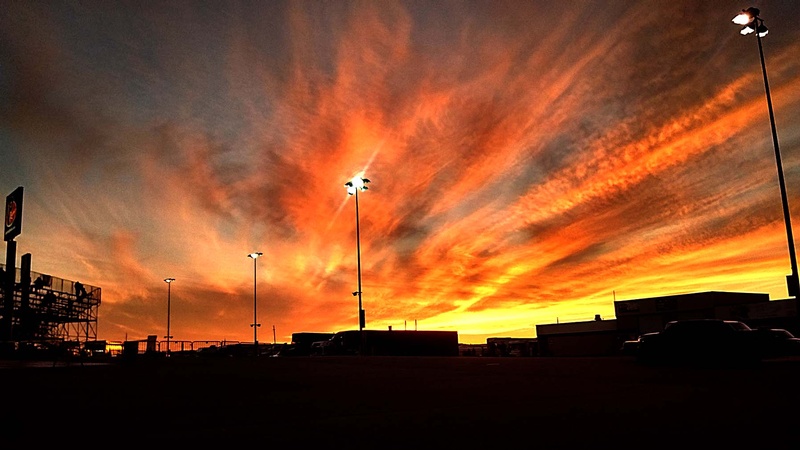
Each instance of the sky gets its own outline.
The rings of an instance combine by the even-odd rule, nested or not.
[[[358,254],[367,329],[457,330],[461,343],[485,343],[487,337],[535,337],[537,324],[614,318],[614,301],[705,291],[767,292],[772,300],[788,297],[785,277],[791,270],[769,116],[756,36],[742,36],[731,19],[745,7],[757,7],[770,32],[762,41],[791,215],[796,224],[800,212],[800,2],[776,1],[493,1],[46,1],[5,3],[0,12],[0,194],[24,186],[23,230],[17,238],[17,257],[30,252],[33,271],[102,288],[96,338],[114,340],[165,336],[168,320],[173,340],[252,340],[255,314],[259,341],[291,342],[292,333],[358,329]],[[351,197],[343,184],[355,177],[369,178],[368,190]]]

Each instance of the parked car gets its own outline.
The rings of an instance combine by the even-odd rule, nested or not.
[[[641,336],[636,355],[638,361],[650,363],[681,363],[704,364],[733,363],[752,363],[760,361],[762,357],[756,332],[741,321],[709,319],[689,319],[668,322],[662,331]]]
[[[311,343],[309,354],[311,356],[324,356],[330,354],[330,351],[328,350],[332,344],[330,340],[323,340],[321,341],[316,341]]]
[[[623,341],[623,342],[620,348],[620,351],[623,355],[634,356],[636,355],[640,341],[640,337],[636,339]]]
[[[642,340],[647,338],[645,336],[649,334],[657,334],[658,332],[653,333],[647,333],[640,335],[635,339],[625,340],[622,344],[620,350],[622,355],[631,356],[637,356]]]
[[[800,356],[800,338],[796,337],[788,330],[779,328],[760,328],[755,330],[762,353],[762,358],[773,358],[789,356]]]

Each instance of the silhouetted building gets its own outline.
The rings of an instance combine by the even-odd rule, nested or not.
[[[752,328],[784,328],[796,335],[800,334],[797,299],[769,300],[769,294],[714,291],[709,291],[620,301],[614,301],[616,319],[604,320],[597,316],[591,321],[536,325],[540,356],[596,356],[621,354],[623,341],[635,339],[641,334],[663,330],[666,323],[675,320],[698,319],[717,319],[742,321]]]
[[[618,330],[629,338],[634,338],[640,334],[663,330],[665,324],[673,320],[696,319],[708,319],[741,320],[753,328],[768,323],[770,318],[780,323],[797,322],[797,306],[796,299],[770,301],[767,293],[753,293],[708,291],[702,292],[663,296],[614,302],[615,312],[618,323]]]
[[[539,352],[539,356],[604,356],[616,353],[621,345],[616,320],[599,320],[597,316],[594,321],[574,322],[536,325]]]

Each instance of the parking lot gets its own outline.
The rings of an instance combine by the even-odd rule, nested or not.
[[[800,359],[769,360],[756,367],[730,368],[654,367],[640,365],[625,357],[575,358],[400,357],[298,357],[290,358],[258,358],[142,360],[108,365],[80,365],[23,367],[7,363],[0,371],[3,390],[1,419],[3,440],[12,446],[75,443],[92,449],[124,443],[126,447],[224,445],[227,449],[255,445],[267,448],[422,448],[669,449],[693,447],[787,449],[800,446],[796,421],[800,390]]]

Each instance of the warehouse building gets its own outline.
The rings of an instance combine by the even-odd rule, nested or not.
[[[690,319],[712,319],[739,320],[754,328],[784,328],[796,335],[800,335],[797,298],[770,300],[768,294],[714,291],[692,293],[619,301],[614,301],[616,319],[602,320],[598,314],[593,321],[536,325],[540,356],[598,356],[620,354],[622,342],[648,332],[661,331],[668,321]]]

